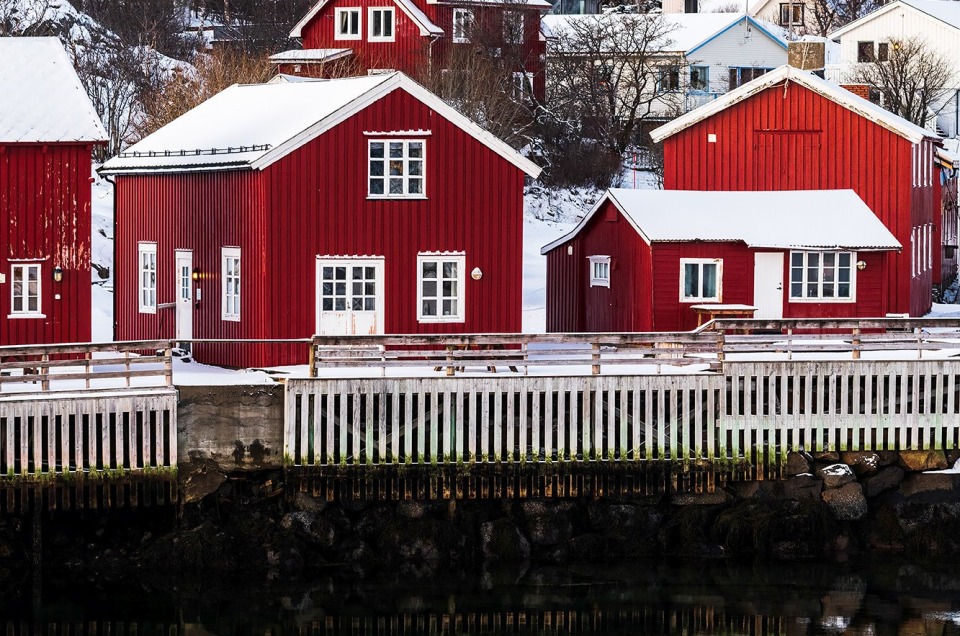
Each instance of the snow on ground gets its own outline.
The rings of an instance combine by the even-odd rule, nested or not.
[[[113,342],[113,247],[114,243],[113,208],[113,187],[111,183],[99,177],[95,171],[91,174],[94,180],[92,188],[92,236],[91,259],[94,266],[91,271],[92,279],[92,342]],[[101,278],[100,271],[106,272],[107,278]]]

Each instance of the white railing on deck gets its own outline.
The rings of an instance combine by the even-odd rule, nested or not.
[[[768,463],[781,460],[790,451],[912,449],[956,447],[960,425],[960,360],[864,361],[835,362],[726,362],[722,374],[641,375],[536,377],[510,376],[431,378],[289,379],[287,385],[285,444],[286,462],[299,466],[565,461],[647,461],[654,460]]]

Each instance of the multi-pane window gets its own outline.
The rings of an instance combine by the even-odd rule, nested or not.
[[[503,39],[506,44],[522,44],[524,40],[524,17],[523,13],[516,11],[503,11]]]
[[[230,248],[224,247],[221,251],[222,257],[221,261],[222,273],[222,320],[239,321],[241,313],[241,256],[239,248]]]
[[[139,276],[139,312],[144,313],[155,313],[157,308],[157,247],[155,243],[140,243],[138,250]]]
[[[696,91],[705,91],[709,90],[709,66],[690,66],[690,89]]]
[[[377,311],[377,281],[376,268],[371,265],[337,265],[326,265],[321,268],[321,310],[326,312],[335,311]]]
[[[889,61],[889,43],[883,42],[877,44],[877,57],[878,61]]]
[[[369,35],[368,39],[371,41],[394,41],[394,9],[391,7],[372,7],[369,11]]]
[[[468,43],[470,40],[470,33],[473,22],[473,14],[472,10],[464,8],[454,8],[453,13],[453,33],[452,35],[454,43]]]
[[[794,3],[780,3],[780,26],[803,26],[804,6],[802,2],[796,2]]]
[[[178,275],[179,280],[180,300],[185,301],[191,300],[192,292],[192,273],[191,268],[187,265],[180,265]]]
[[[871,62],[875,61],[875,49],[873,41],[859,41],[857,44],[857,62]]]
[[[33,264],[12,264],[12,294],[11,315],[41,315],[41,266],[38,262]]]
[[[765,74],[771,70],[770,68],[758,67],[731,67],[729,70],[729,90],[736,88]]]
[[[590,286],[593,287],[597,286],[610,287],[610,266],[611,260],[609,256],[589,256],[590,277]]]
[[[721,297],[720,289],[722,261],[718,259],[681,259],[681,301],[687,302],[708,301],[719,302]]]
[[[442,321],[461,322],[464,318],[463,295],[463,283],[465,264],[465,256],[437,255],[421,255],[418,259],[418,287],[419,297],[418,320],[423,321]]]
[[[790,272],[790,298],[796,300],[814,299],[825,301],[852,300],[854,296],[854,269],[855,263],[854,252],[792,252]]]
[[[425,197],[425,176],[424,172],[425,144],[424,140],[370,140],[369,144],[368,161],[369,168],[368,183],[368,195],[375,197]]]
[[[349,8],[337,8],[335,11],[335,39],[342,40],[357,40],[361,39],[361,9],[357,7]]]
[[[678,91],[680,88],[680,69],[675,66],[663,66],[658,69],[658,90],[663,92],[670,91]]]

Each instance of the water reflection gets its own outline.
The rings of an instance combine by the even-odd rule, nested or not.
[[[0,636],[66,635],[113,636],[162,634],[166,636],[325,634],[389,635],[424,634],[758,634],[960,635],[960,576],[951,565],[922,565],[875,560],[858,564],[741,565],[727,562],[631,564],[618,567],[522,568],[487,569],[480,576],[416,582],[391,578],[368,582],[350,582],[331,576],[306,582],[262,584],[259,579],[241,587],[242,577],[204,581],[156,582],[110,589],[91,583],[78,584],[48,579],[40,607],[33,607],[28,598],[0,600]]]

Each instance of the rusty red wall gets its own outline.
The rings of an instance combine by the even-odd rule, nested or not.
[[[91,158],[92,146],[61,144],[23,144],[19,145],[0,145],[0,222],[3,228],[0,241],[0,270],[7,279],[0,287],[0,345],[21,344],[88,342],[91,336]],[[44,318],[11,319],[11,260],[36,259],[41,263],[41,309]],[[63,269],[62,282],[53,281],[53,269],[56,265]]]
[[[304,49],[353,49],[353,56],[330,64],[335,68],[340,67],[352,73],[364,73],[370,69],[393,69],[402,71],[422,83],[430,84],[430,74],[449,67],[448,58],[456,48],[471,45],[452,42],[454,5],[419,2],[418,7],[443,31],[442,35],[423,35],[416,23],[391,0],[352,0],[339,6],[362,7],[361,40],[339,40],[334,37],[336,2],[328,3],[302,30],[302,44]],[[524,9],[524,42],[516,53],[526,71],[533,73],[535,94],[542,99],[545,93],[544,71],[546,44],[540,37],[540,9]],[[369,8],[378,6],[395,7],[395,42],[371,42],[367,41]],[[473,12],[475,21],[486,24],[492,33],[502,33],[503,6],[474,4],[469,7]],[[279,72],[307,76],[325,76],[329,73],[318,65],[300,64],[284,64],[279,67]],[[519,5],[511,5],[508,10],[521,10]]]
[[[930,307],[932,275],[911,276],[910,236],[913,228],[933,221],[934,186],[931,179],[923,185],[914,186],[912,147],[907,140],[796,83],[769,88],[671,136],[664,141],[665,189],[724,190],[854,189],[905,248],[889,261],[883,280],[889,300],[885,311],[923,315]],[[930,166],[933,162],[933,145],[925,140],[919,157]],[[716,135],[716,143],[708,142],[708,134]]]
[[[194,264],[202,273],[203,298],[194,320],[194,338],[308,338],[316,332],[316,256],[377,255],[385,258],[385,332],[390,333],[485,332],[520,332],[521,324],[523,172],[407,93],[398,89],[261,172],[229,172],[179,175],[125,176],[117,177],[117,294],[118,337],[125,339],[173,337],[174,309],[159,310],[156,315],[139,313],[137,294],[137,242],[158,242],[158,303],[174,301],[174,249],[194,249]],[[367,131],[426,130],[426,199],[367,200]],[[466,252],[464,323],[417,323],[417,255],[429,251]],[[234,346],[200,349],[198,360],[233,366],[255,366],[306,363],[306,348]],[[241,246],[242,317],[240,323],[220,319],[220,246]],[[483,272],[480,281],[468,276],[475,267]]]

